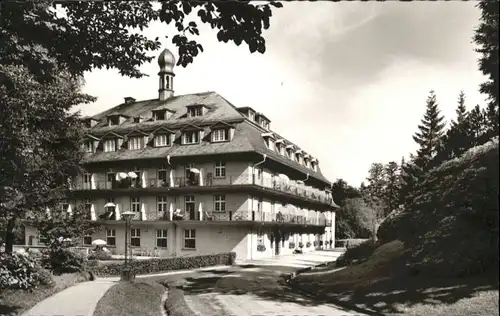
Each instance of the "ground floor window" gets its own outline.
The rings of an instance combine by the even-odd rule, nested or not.
[[[38,244],[45,244],[47,243],[47,239],[43,234],[39,232],[38,235]]]
[[[262,231],[258,231],[257,236],[257,245],[264,245],[264,233]]]
[[[156,232],[156,247],[167,248],[167,229],[157,229]]]
[[[115,229],[107,229],[106,232],[106,244],[109,246],[116,246],[116,233]]]
[[[84,246],[88,246],[92,245],[92,236],[90,235],[87,235],[83,236],[83,244]]]
[[[195,249],[196,247],[196,230],[194,229],[185,229],[184,232],[184,248],[187,249]]]
[[[141,243],[140,242],[140,229],[131,229],[131,246],[136,247],[140,247]]]

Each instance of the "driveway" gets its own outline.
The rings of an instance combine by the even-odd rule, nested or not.
[[[294,272],[300,269],[334,261],[342,252],[336,252],[317,251],[309,254],[284,256],[262,260],[253,260],[240,263],[236,266],[221,270],[207,271],[199,275],[186,278],[184,289],[186,301],[199,316],[247,316],[280,315],[284,316],[301,315],[319,316],[362,315],[358,313],[354,313],[324,301],[294,293],[282,281],[281,275]]]

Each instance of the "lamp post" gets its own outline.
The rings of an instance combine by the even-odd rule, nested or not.
[[[131,271],[129,267],[128,251],[129,245],[128,246],[129,241],[128,234],[130,227],[130,223],[135,214],[136,213],[128,211],[122,213],[122,217],[125,221],[125,259],[124,268],[121,275],[121,280],[128,281],[132,280],[133,276]]]

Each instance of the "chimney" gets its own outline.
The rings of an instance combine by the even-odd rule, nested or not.
[[[135,98],[131,97],[125,97],[124,100],[125,100],[125,104],[128,104],[133,103],[137,100]]]

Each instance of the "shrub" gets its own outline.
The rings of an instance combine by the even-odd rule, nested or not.
[[[296,245],[295,246],[295,242],[289,242],[289,249],[294,249]]]
[[[321,245],[322,247],[324,243],[321,239],[319,242],[320,247]]]
[[[333,241],[331,238],[329,241],[329,242],[330,247],[333,243]]]
[[[229,253],[225,253],[186,257],[162,258],[130,261],[130,266],[135,274],[145,274],[162,272],[176,270],[191,269],[219,265],[230,265],[234,264],[236,257],[236,253],[233,252]],[[87,265],[90,270],[97,276],[119,276],[123,267],[123,264],[118,262],[100,263],[94,260],[90,260]]]
[[[304,252],[300,249],[295,249],[293,253],[296,254],[301,254]]]
[[[299,242],[299,248],[303,248],[304,246],[303,242]]]
[[[372,240],[347,248],[346,253],[344,253],[337,259],[336,264],[339,267],[341,267],[361,262],[367,259],[379,245],[379,243],[374,242]]]
[[[313,241],[313,243],[314,247],[318,247],[318,243],[319,245],[318,241],[314,240],[316,241]]]
[[[86,259],[84,255],[78,252],[69,249],[63,248],[59,248],[54,250],[50,251],[48,258],[48,265],[54,272],[59,273],[68,273],[79,272],[84,271],[86,264]]]
[[[97,250],[88,256],[88,260],[110,260],[114,259],[112,257],[109,253],[102,250]]]
[[[0,256],[0,289],[24,289],[28,290],[34,288],[40,284],[39,273],[40,269],[35,260],[26,254],[22,254],[14,253],[10,254],[2,253]]]
[[[306,247],[309,248],[311,246],[311,242],[308,241],[306,244]]]
[[[40,285],[48,286],[51,287],[55,285],[55,283],[52,275],[51,272],[46,269],[40,267],[37,271],[38,278]]]
[[[262,252],[264,252],[266,249],[265,245],[260,244],[260,245],[257,246],[257,251]]]

